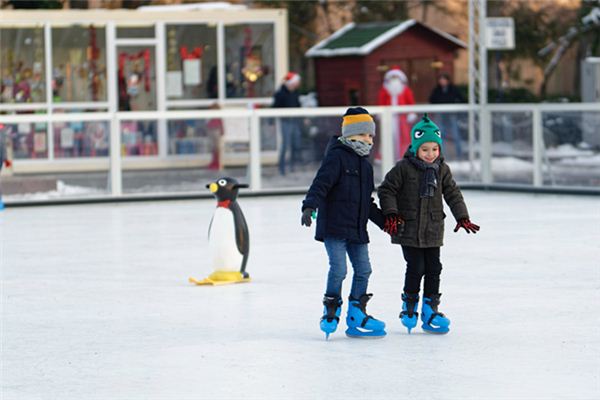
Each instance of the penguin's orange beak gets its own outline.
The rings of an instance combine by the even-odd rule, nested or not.
[[[218,189],[218,185],[217,184],[213,182],[214,183],[209,184],[208,187],[211,193],[216,193]]]

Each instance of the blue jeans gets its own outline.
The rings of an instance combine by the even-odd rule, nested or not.
[[[351,290],[350,297],[358,300],[362,295],[366,294],[369,278],[372,270],[369,259],[368,250],[368,244],[361,244],[351,243],[346,239],[325,238],[324,242],[329,258],[330,267],[327,282],[326,295],[333,297],[341,297],[342,285],[347,273],[346,254],[348,254],[354,271]]]
[[[462,147],[461,137],[457,121],[457,117],[455,113],[440,113],[438,117],[437,123],[440,128],[442,132],[442,138],[445,135],[451,135],[455,147],[456,153],[456,158],[461,159],[463,154]]]
[[[287,118],[281,120],[281,128],[282,140],[279,157],[279,170],[281,175],[285,175],[286,171],[286,154],[290,152],[289,163],[290,171],[293,171],[295,164],[300,162],[300,142],[302,133],[298,121],[292,118]]]

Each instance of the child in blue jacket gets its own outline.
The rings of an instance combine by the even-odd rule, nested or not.
[[[346,334],[351,337],[385,337],[385,323],[366,314],[366,305],[373,294],[366,294],[371,268],[368,252],[369,239],[366,227],[369,218],[383,229],[384,222],[383,215],[372,198],[374,187],[373,169],[368,159],[372,146],[375,133],[375,124],[368,111],[360,107],[348,108],[343,118],[342,135],[331,139],[322,163],[302,204],[302,225],[310,226],[312,222],[312,214],[318,209],[315,239],[323,242],[329,257],[329,269],[326,292],[323,300],[324,310],[320,325],[327,337],[337,329],[342,303],[341,294],[343,281],[346,275],[346,254],[348,254],[354,271],[346,321],[348,326]]]

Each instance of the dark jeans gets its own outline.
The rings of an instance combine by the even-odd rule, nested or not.
[[[288,152],[290,153],[289,162],[290,171],[293,172],[295,164],[300,162],[300,144],[302,132],[299,124],[296,119],[282,119],[281,124],[281,128],[282,140],[279,157],[279,170],[281,175],[285,175],[286,171],[286,156]]]
[[[423,248],[419,248],[407,246],[402,246],[403,254],[407,264],[405,279],[404,292],[410,294],[418,294],[420,290],[420,286],[421,280],[424,275],[424,293],[425,297],[439,293],[440,280],[440,276],[442,269],[442,265],[440,261],[440,247]]]
[[[463,154],[462,147],[462,141],[457,121],[457,117],[455,113],[440,113],[437,120],[437,123],[440,128],[442,132],[442,136],[447,135],[446,137],[451,137],[455,147],[456,153],[456,158],[461,159]]]
[[[369,259],[368,250],[368,244],[360,244],[352,243],[345,239],[325,238],[324,242],[329,258],[330,267],[328,275],[326,295],[333,297],[341,297],[342,285],[347,273],[346,254],[348,254],[354,271],[351,290],[350,297],[357,300],[363,295],[366,294],[369,278],[372,271]]]

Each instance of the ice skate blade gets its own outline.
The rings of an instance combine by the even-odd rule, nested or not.
[[[321,323],[320,327],[321,331],[325,333],[326,335],[326,340],[328,339],[330,334],[335,332],[337,329],[337,324],[334,325],[336,326],[333,326],[329,324],[325,321],[321,321]]]
[[[427,326],[422,324],[422,328],[425,333],[427,333],[437,335],[443,335],[448,333],[450,328],[446,327],[442,327],[436,328]]]
[[[386,336],[386,332],[384,330],[376,331],[362,331],[357,328],[348,328],[345,332],[347,336],[351,338],[372,339],[377,339],[382,338]]]
[[[417,325],[417,318],[415,317],[411,318],[401,318],[401,322],[403,326],[407,328],[409,334],[410,334],[412,329],[414,329]]]

